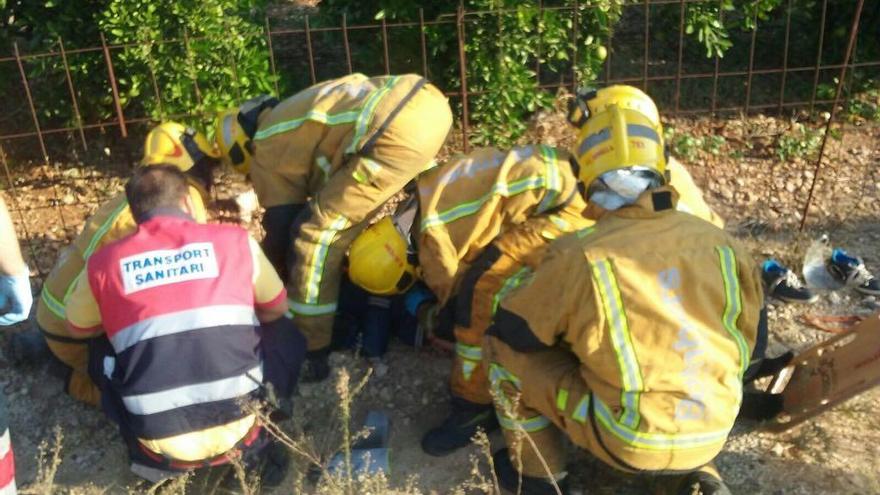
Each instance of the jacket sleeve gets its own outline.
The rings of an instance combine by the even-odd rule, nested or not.
[[[489,332],[520,352],[536,351],[554,345],[570,331],[577,331],[583,315],[582,301],[592,301],[591,279],[584,255],[579,249],[551,249],[541,265],[534,271],[529,280],[503,300]]]

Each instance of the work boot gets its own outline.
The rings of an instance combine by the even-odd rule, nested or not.
[[[511,493],[519,493],[523,495],[557,495],[557,486],[563,495],[567,494],[567,478],[566,473],[562,473],[554,483],[548,478],[540,478],[521,475],[510,460],[509,450],[505,448],[496,452],[493,456],[494,470],[501,488]]]
[[[473,436],[481,429],[488,433],[499,427],[492,404],[476,404],[454,396],[451,401],[451,412],[441,425],[428,431],[422,439],[421,445],[424,452],[433,456],[445,456],[457,450],[470,444]]]
[[[653,494],[658,495],[731,495],[730,491],[721,478],[713,464],[709,463],[696,471],[681,475],[670,475],[658,476],[653,479]]]
[[[840,282],[850,286],[854,286],[857,291],[863,294],[876,296],[880,294],[880,281],[871,273],[867,269],[862,259],[858,257],[849,256],[843,249],[835,248],[832,253],[826,264],[828,272]]]
[[[328,378],[330,373],[329,356],[330,352],[328,348],[307,352],[300,376],[300,381],[304,383],[314,383],[321,382]]]
[[[9,340],[10,358],[15,366],[40,364],[50,358],[52,355],[44,336],[38,331],[34,329],[29,330],[11,335]]]
[[[794,303],[813,303],[818,299],[818,295],[804,286],[793,271],[787,268],[774,259],[767,259],[762,266],[762,279],[766,288],[767,293],[774,298],[787,302]]]

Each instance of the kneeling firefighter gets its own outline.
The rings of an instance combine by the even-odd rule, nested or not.
[[[89,257],[100,247],[135,232],[136,226],[124,194],[120,193],[102,206],[87,220],[81,232],[62,253],[43,285],[36,312],[35,330],[15,335],[12,342],[13,354],[18,361],[28,362],[47,357],[46,347],[63,365],[66,376],[65,391],[77,400],[96,406],[99,400],[99,390],[87,374],[88,341],[72,338],[65,324],[67,305],[76,280],[84,271]],[[219,164],[219,154],[202,134],[175,122],[165,122],[154,128],[146,137],[142,165],[165,163],[175,165],[187,175],[189,195],[194,205],[193,217],[202,224],[206,221],[205,202],[212,184],[212,172]]]
[[[618,471],[651,475],[661,493],[729,494],[711,462],[726,442],[742,400],[742,380],[754,348],[763,297],[758,267],[738,241],[706,221],[676,210],[678,192],[667,182],[662,130],[652,100],[635,88],[612,86],[589,95],[576,148],[579,178],[597,224],[551,247],[543,263],[501,303],[484,343],[484,361],[494,393],[496,411],[509,448],[496,452],[494,463],[502,487],[530,494],[556,493],[566,488],[566,461],[562,435]]]
[[[423,77],[412,74],[374,77],[354,74],[316,84],[280,102],[271,97],[260,97],[219,115],[215,136],[225,161],[252,180],[259,202],[266,210],[262,223],[266,232],[262,248],[287,283],[291,314],[308,339],[310,350],[303,380],[320,381],[330,374],[327,359],[338,301],[343,258],[350,244],[379,207],[432,164],[452,125],[452,116],[447,98]]]

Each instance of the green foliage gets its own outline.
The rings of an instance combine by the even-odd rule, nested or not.
[[[686,132],[679,133],[669,126],[664,129],[664,137],[675,155],[688,160],[696,159],[701,151],[716,156],[720,154],[727,141],[723,136],[717,135],[702,136],[698,137]]]
[[[789,161],[795,158],[811,158],[816,154],[821,144],[824,131],[812,129],[807,127],[801,123],[797,123],[787,132],[780,136],[777,143],[776,152],[777,157],[783,161]]]
[[[737,23],[726,20],[722,21],[722,12],[729,12],[738,9],[742,12],[742,19],[738,27],[745,30],[754,30],[757,26],[757,21],[763,21],[768,19],[771,12],[780,5],[782,0],[723,0],[719,2],[695,3],[688,5],[685,19],[686,31],[687,35],[696,35],[697,39],[705,48],[707,57],[717,56],[721,58],[732,45],[729,36],[729,30],[737,27]]]

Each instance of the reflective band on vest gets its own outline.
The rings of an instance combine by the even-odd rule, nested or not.
[[[259,326],[253,307],[234,305],[217,305],[164,314],[143,320],[122,329],[113,335],[110,340],[117,354],[145,340],[160,337],[191,331],[195,329],[239,325]]]
[[[346,153],[351,154],[355,153],[359,150],[360,141],[365,136],[368,126],[372,119],[379,102],[388,94],[393,86],[399,81],[400,77],[396,76],[390,78],[382,87],[370,93],[365,102],[357,118],[355,126],[355,134],[349,147],[346,149]]]
[[[496,411],[496,415],[502,428],[514,431],[518,431],[521,429],[529,433],[537,432],[546,428],[551,424],[550,420],[544,416],[541,415],[522,420],[513,419],[501,413]]]
[[[480,361],[482,358],[482,348],[478,346],[473,346],[460,343],[456,343],[455,348],[458,355],[464,359],[475,361]]]
[[[742,378],[749,364],[750,355],[747,343],[737,326],[737,321],[742,310],[741,292],[738,278],[736,257],[733,250],[726,246],[720,246],[716,248],[719,255],[721,268],[725,291],[725,307],[722,320],[724,327],[736,343],[739,351],[740,359],[740,368],[739,377]]]
[[[338,215],[331,223],[330,227],[322,231],[319,236],[317,245],[306,265],[307,275],[305,290],[305,297],[303,303],[315,306],[318,302],[320,293],[320,285],[322,280],[325,262],[329,247],[340,230],[344,229],[348,225],[348,221],[343,215]]]
[[[288,299],[289,309],[288,314],[291,318],[297,315],[308,316],[317,316],[335,313],[337,308],[337,303],[319,304],[307,304]]]
[[[585,394],[578,403],[573,411],[572,418],[577,421],[583,424],[586,424],[588,418],[589,410],[590,398],[590,394]]]
[[[543,213],[557,206],[556,201],[559,195],[561,187],[561,178],[557,160],[557,156],[555,148],[545,145],[540,145],[539,149],[541,157],[545,166],[546,187],[547,191],[537,209],[537,213]]]
[[[680,433],[674,434],[666,434],[639,432],[620,423],[615,419],[609,407],[594,395],[593,399],[595,406],[594,410],[598,421],[606,430],[625,443],[634,447],[649,450],[683,450],[707,447],[724,441],[729,433],[728,429],[705,433],[691,434]]]
[[[331,126],[355,123],[361,111],[357,109],[333,114],[328,114],[324,112],[316,110],[312,110],[301,117],[275,124],[265,129],[261,129],[255,133],[254,140],[264,140],[278,134],[294,130],[301,126],[304,122],[312,121]]]
[[[531,270],[527,267],[523,267],[505,280],[499,290],[493,298],[492,315],[494,315],[497,311],[498,306],[502,300],[506,297],[509,292],[520,286],[527,277],[527,276],[531,274]]]
[[[146,415],[159,413],[198,404],[202,404],[231,399],[244,396],[257,389],[263,381],[262,365],[253,368],[241,375],[203,383],[178,387],[158,392],[126,396],[122,398],[127,410],[131,413],[139,415]]]
[[[644,388],[643,383],[618,285],[611,263],[607,260],[600,260],[591,263],[593,276],[601,297],[611,339],[612,344],[620,370],[622,386],[621,395],[621,403],[623,410],[620,420],[625,426],[636,429],[640,421],[639,404],[640,394]]]
[[[567,403],[569,395],[568,390],[564,389],[559,389],[557,393],[556,402],[557,409],[564,412],[567,407]]]
[[[510,183],[500,182],[493,185],[490,191],[478,199],[458,205],[443,212],[432,215],[428,215],[422,220],[421,229],[423,231],[436,226],[441,226],[463,217],[471,215],[479,211],[482,206],[486,203],[494,196],[499,195],[505,197],[509,197],[530,190],[543,188],[545,184],[544,177],[527,177]]]

